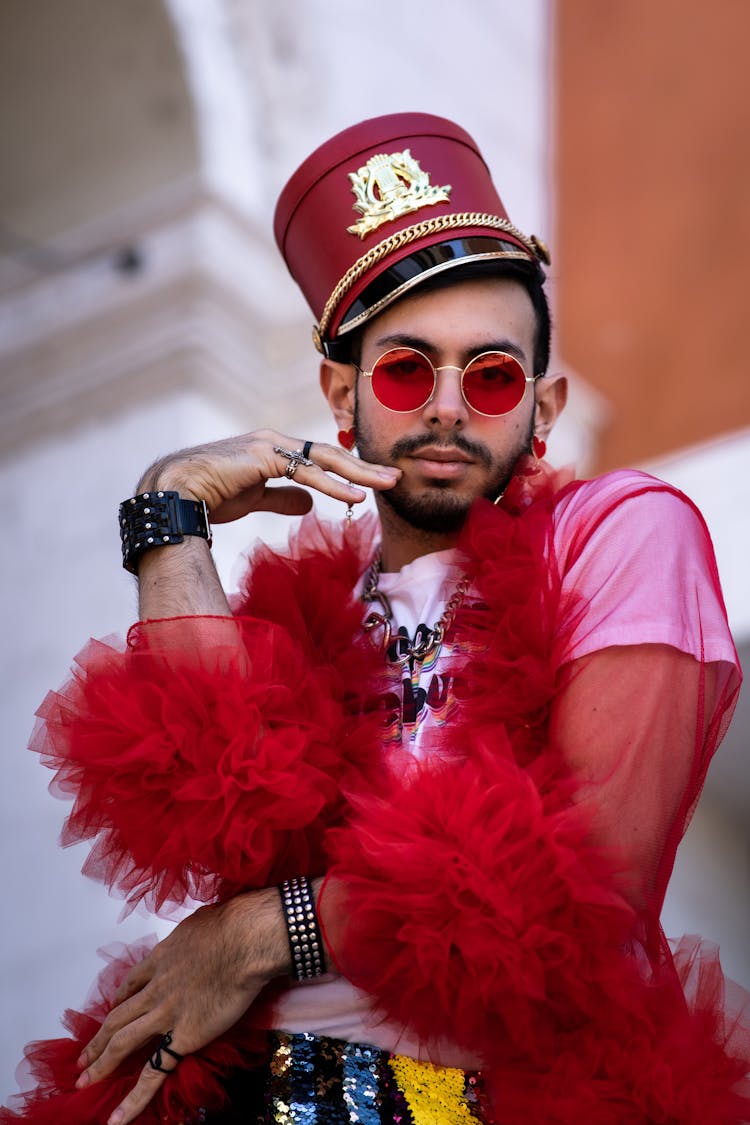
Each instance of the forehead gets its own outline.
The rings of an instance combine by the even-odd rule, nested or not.
[[[532,302],[524,286],[516,280],[505,278],[488,278],[466,281],[457,281],[438,288],[409,295],[387,309],[366,326],[362,338],[363,351],[399,336],[409,337],[420,340],[437,350],[467,350],[508,340],[514,343],[530,358],[533,353],[536,320]]]

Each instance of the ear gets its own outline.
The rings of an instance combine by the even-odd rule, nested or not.
[[[567,376],[559,373],[546,375],[535,384],[536,406],[535,434],[542,439],[546,440],[558,417],[564,408],[567,400],[568,386]]]
[[[339,430],[349,430],[353,425],[354,417],[356,369],[353,365],[324,359],[321,363],[320,370],[320,385],[334,416]]]

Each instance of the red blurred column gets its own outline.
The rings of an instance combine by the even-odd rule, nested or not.
[[[750,424],[750,379],[746,352],[750,306],[748,275],[750,260],[750,81],[746,54],[750,36],[750,4],[745,0],[719,0],[709,4],[671,0],[627,0],[626,4],[591,0],[559,0],[556,4],[554,106],[557,156],[556,251],[558,345],[566,361],[606,395],[613,407],[611,422],[602,435],[596,469],[639,462]]]

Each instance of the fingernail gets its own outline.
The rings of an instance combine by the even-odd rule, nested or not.
[[[81,1054],[77,1060],[76,1065],[79,1069],[84,1069],[87,1064],[87,1056],[85,1051],[81,1053]]]
[[[124,1118],[124,1112],[122,1109],[118,1108],[111,1114],[107,1121],[107,1125],[120,1125]]]
[[[378,475],[385,479],[392,479],[396,477],[400,476],[400,470],[395,468],[386,468],[388,469],[378,470]]]
[[[82,1089],[86,1087],[90,1084],[90,1077],[87,1071],[84,1071],[77,1080],[75,1085],[77,1089]]]

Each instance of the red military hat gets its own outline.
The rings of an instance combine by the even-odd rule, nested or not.
[[[546,247],[534,236],[528,237],[511,223],[475,141],[462,129],[447,119],[423,113],[404,113],[372,118],[342,131],[315,150],[289,179],[278,200],[274,222],[275,236],[284,259],[319,321],[313,333],[318,349],[336,357],[335,342],[429,276],[465,263],[505,258],[548,263]]]

